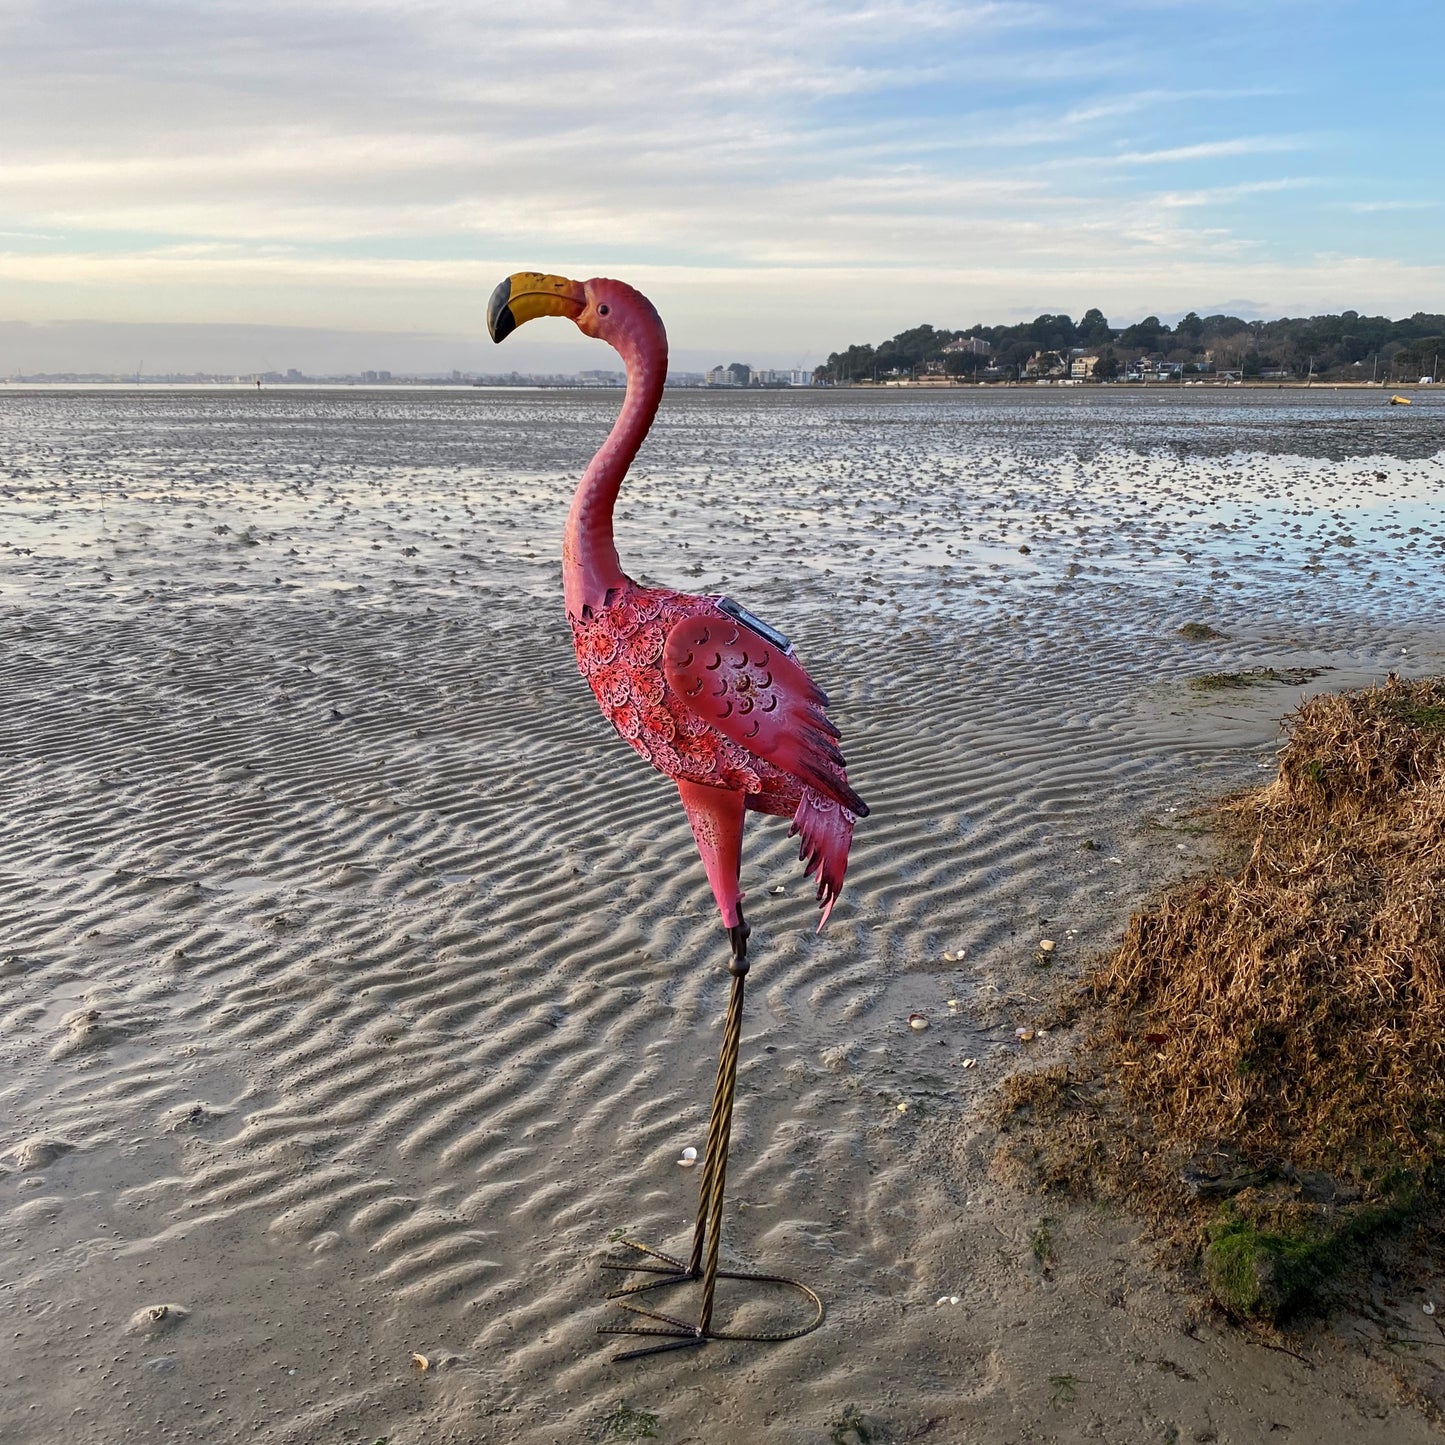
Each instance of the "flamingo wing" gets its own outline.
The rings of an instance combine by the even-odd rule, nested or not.
[[[752,753],[861,817],[869,811],[844,775],[845,762],[837,746],[838,733],[826,716],[827,698],[793,656],[720,610],[679,619],[668,632],[663,655],[664,676],[671,689],[695,715]]]

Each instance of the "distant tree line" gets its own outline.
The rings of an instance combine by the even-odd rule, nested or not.
[[[815,370],[815,380],[834,383],[888,379],[929,374],[1013,380],[1023,374],[1031,361],[1050,352],[1062,361],[1082,351],[1099,358],[1091,373],[1097,381],[1116,378],[1144,359],[1169,366],[1174,375],[1229,372],[1253,378],[1269,373],[1325,379],[1414,379],[1424,375],[1439,376],[1437,357],[1445,351],[1445,315],[1418,313],[1400,321],[1346,310],[1343,314],[1261,321],[1220,314],[1202,317],[1192,311],[1171,328],[1152,315],[1125,328],[1113,328],[1100,310],[1092,307],[1077,323],[1067,314],[1042,314],[1033,321],[1011,326],[975,325],[965,330],[921,324],[876,345],[854,345],[833,354]],[[971,337],[988,345],[961,350]]]

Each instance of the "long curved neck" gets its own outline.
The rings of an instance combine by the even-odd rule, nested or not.
[[[638,318],[638,324],[620,333],[612,342],[626,364],[628,383],[623,407],[608,436],[583,475],[572,502],[563,539],[563,578],[565,603],[569,618],[580,621],[586,608],[595,613],[605,606],[608,592],[627,583],[613,540],[613,510],[621,484],[651,425],[659,406],[667,371],[667,338],[655,316]]]

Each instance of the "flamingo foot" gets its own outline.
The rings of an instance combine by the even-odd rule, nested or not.
[[[704,1271],[691,1272],[683,1261],[639,1242],[623,1239],[617,1243],[662,1264],[633,1261],[607,1261],[602,1268],[625,1272],[644,1272],[660,1278],[620,1287],[607,1293],[606,1299],[640,1319],[635,1323],[622,1323],[600,1326],[598,1333],[654,1337],[663,1342],[615,1354],[614,1363],[704,1344],[710,1339],[774,1343],[798,1338],[816,1329],[825,1316],[821,1299],[807,1286],[788,1277],[761,1273],[716,1270],[714,1279],[747,1282],[791,1288],[804,1294],[812,1308],[812,1317],[800,1326],[767,1332],[744,1332],[712,1327],[711,1322],[694,1324],[637,1302],[637,1296],[651,1291],[704,1281]]]
[[[746,974],[748,967],[746,960],[747,942],[752,929],[745,923],[740,902],[737,906],[738,924],[727,927],[727,931],[731,953],[731,962],[728,970],[735,975]]]

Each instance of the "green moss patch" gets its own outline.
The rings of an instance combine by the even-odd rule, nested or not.
[[[1300,686],[1321,674],[1322,669],[1294,668],[1282,669],[1259,667],[1239,671],[1202,674],[1189,679],[1188,684],[1191,689],[1202,692],[1225,692],[1259,686],[1278,685]]]

